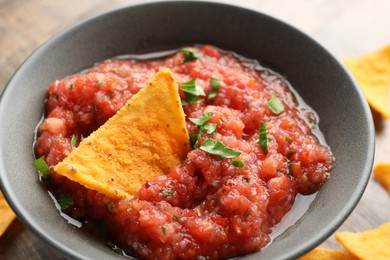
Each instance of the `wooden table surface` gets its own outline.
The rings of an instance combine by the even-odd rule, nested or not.
[[[313,1],[301,0],[242,0],[238,1],[230,0],[218,1],[227,2],[257,10],[271,15],[287,22],[305,32],[314,38],[340,59],[347,57],[359,55],[379,48],[390,42],[390,1],[386,0],[371,1],[367,0],[317,0]],[[30,53],[54,34],[62,30],[76,22],[103,12],[131,4],[137,1],[114,0],[110,1],[98,0],[61,0],[57,1],[43,0],[0,0],[0,94],[13,72]],[[371,179],[361,200],[356,208],[339,230],[362,231],[390,221],[390,197],[378,183],[375,179]],[[61,256],[39,239],[16,220],[0,239],[0,259],[62,259]],[[375,163],[382,162],[390,162],[390,121],[385,121],[382,128],[376,133],[376,152]],[[332,235],[321,246],[331,248],[340,248]]]

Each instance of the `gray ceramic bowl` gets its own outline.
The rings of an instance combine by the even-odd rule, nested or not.
[[[32,165],[33,159],[32,147],[34,139],[34,130],[42,114],[48,85],[54,80],[92,66],[95,62],[121,54],[142,53],[176,48],[197,43],[208,43],[255,59],[286,76],[307,103],[316,110],[320,118],[320,126],[336,158],[336,166],[329,181],[319,193],[307,212],[298,222],[277,238],[264,250],[247,256],[248,259],[286,259],[295,258],[311,249],[332,234],[338,226],[342,224],[358,202],[367,184],[372,166],[374,151],[374,130],[369,108],[362,93],[341,64],[315,41],[285,23],[260,13],[236,7],[213,3],[187,2],[163,2],[132,6],[102,15],[79,24],[52,38],[28,58],[9,82],[1,98],[0,109],[0,175],[5,196],[22,222],[48,243],[70,258],[91,259],[118,259],[117,255],[99,241],[69,224],[60,216],[47,192],[38,180],[36,171]]]

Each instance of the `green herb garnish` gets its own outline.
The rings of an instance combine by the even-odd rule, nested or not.
[[[198,134],[189,134],[189,136],[191,147],[196,148],[197,148],[197,144],[199,139],[200,139],[200,135]]]
[[[181,51],[184,55],[183,63],[189,62],[194,60],[198,60],[197,59],[202,57],[202,54],[199,52],[188,49],[182,49]]]
[[[293,151],[289,151],[287,154],[287,158],[289,159],[297,152]]]
[[[287,136],[285,136],[285,140],[287,143],[291,143],[292,141],[291,137]]]
[[[279,114],[284,111],[284,107],[281,101],[273,94],[270,99],[269,102],[266,103],[267,107],[275,114]]]
[[[71,137],[70,144],[72,149],[76,147],[77,139],[77,137],[74,133]]]
[[[67,87],[67,89],[72,90],[74,88],[74,84],[69,84]]]
[[[244,167],[244,162],[243,162],[240,160],[233,160],[232,163],[233,166],[240,168]]]
[[[222,142],[213,140],[214,139],[208,138],[200,147],[200,149],[210,154],[212,154],[218,156],[218,158],[222,159],[223,158],[235,158],[237,157],[242,153],[235,150],[224,145]]]
[[[112,212],[113,209],[115,205],[113,202],[109,202],[111,203],[105,204],[105,207],[108,212]]]
[[[166,235],[166,229],[163,225],[161,228],[162,233],[165,235]]]
[[[163,189],[159,189],[159,191],[164,198],[167,198],[173,196],[175,191],[173,187],[170,187],[169,190]]]
[[[217,95],[219,91],[219,88],[220,84],[219,80],[213,77],[211,77],[211,85],[212,87],[207,97],[207,99],[214,99]]]
[[[217,132],[216,128],[216,124],[212,123],[207,123],[205,124],[201,127],[200,132],[203,130],[206,130],[208,134],[212,134]]]
[[[46,162],[45,161],[44,156],[41,156],[41,157],[35,160],[33,164],[33,165],[42,175],[44,181],[50,181],[51,177],[50,171],[48,166]]]
[[[202,102],[202,100],[198,100],[198,97],[201,96],[205,96],[205,93],[202,87],[196,85],[195,83],[195,79],[191,79],[190,81],[186,82],[180,84],[180,90],[182,90],[185,94],[185,98],[186,99],[182,100],[183,105],[195,104],[196,103]]]
[[[293,164],[290,160],[288,163],[288,168],[290,176],[291,175],[293,175]]]
[[[194,134],[190,135],[190,140],[193,147],[196,148],[198,147],[198,143],[204,131],[206,130],[208,134],[212,134],[217,132],[216,128],[216,124],[212,123],[207,123],[208,120],[213,116],[213,112],[207,112],[203,113],[201,118],[189,118],[190,121],[197,125],[199,129],[199,133],[196,135]]]
[[[248,183],[250,182],[250,178],[248,177],[244,177],[243,180]]]
[[[262,121],[260,124],[259,136],[259,140],[258,143],[260,146],[260,147],[266,156],[268,153],[268,141],[272,141],[274,139],[267,137],[267,132],[265,124]]]
[[[108,247],[109,245],[111,249],[116,253],[121,256],[125,256],[125,252],[123,250],[113,243],[109,241],[108,243]]]
[[[200,129],[200,133],[201,135],[203,131],[201,130],[206,130],[208,134],[211,134],[216,132],[216,124],[212,123],[207,123],[208,120],[213,117],[213,112],[206,112],[204,113],[203,113],[201,118],[189,118],[190,121],[197,125]]]
[[[57,198],[57,202],[58,202],[62,211],[63,211],[67,209],[73,204],[74,200],[75,199],[71,196],[65,193],[60,193]]]
[[[201,118],[189,118],[189,120],[198,126],[202,126],[213,116],[213,112],[206,112],[204,113],[203,113]]]
[[[180,223],[181,221],[181,219],[175,215],[174,216],[173,214],[172,219]]]

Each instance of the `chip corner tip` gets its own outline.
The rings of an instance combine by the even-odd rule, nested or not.
[[[164,68],[159,69],[158,73],[162,73],[173,74],[172,70],[170,68],[166,67]]]
[[[149,84],[154,86],[158,88],[163,88],[164,90],[168,90],[172,91],[177,92],[178,86],[178,84],[174,77],[174,73],[172,72],[170,68],[161,68],[163,69],[159,69],[159,70],[155,75],[149,82]]]
[[[161,68],[163,69],[159,69],[159,70],[156,74],[154,78],[155,79],[160,77],[164,77],[172,81],[174,81],[173,75],[174,77],[174,75],[171,69],[169,68]]]

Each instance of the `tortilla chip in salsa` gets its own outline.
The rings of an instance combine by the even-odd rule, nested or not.
[[[96,131],[82,141],[78,147],[72,151],[70,155],[61,162],[55,166],[54,170],[59,174],[81,184],[86,187],[100,192],[110,197],[117,198],[132,197],[146,181],[150,180],[159,175],[167,174],[175,165],[179,165],[185,158],[189,150],[189,139],[186,127],[185,116],[182,107],[177,85],[170,70],[165,69],[159,71],[153,79],[148,82],[146,86],[130,99],[125,106]]]

